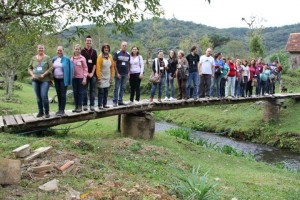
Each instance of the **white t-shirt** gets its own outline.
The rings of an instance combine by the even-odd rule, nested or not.
[[[214,66],[214,58],[211,56],[207,57],[206,55],[202,55],[200,58],[201,70],[202,74],[212,74],[212,66]]]

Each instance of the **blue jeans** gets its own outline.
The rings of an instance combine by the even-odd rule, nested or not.
[[[80,109],[82,108],[83,94],[83,86],[82,84],[83,78],[73,78],[72,84],[73,86],[73,91],[75,104],[75,108],[79,108]]]
[[[191,72],[193,73],[189,73],[187,85],[186,92],[187,99],[188,98],[190,97],[190,93],[191,83],[193,80],[193,87],[194,87],[193,91],[193,95],[194,99],[196,97],[198,97],[198,93],[199,81],[199,77],[198,72]]]
[[[32,80],[32,84],[34,89],[34,91],[36,95],[37,102],[39,113],[45,114],[49,114],[49,101],[48,97],[49,83],[48,81],[44,81]]]
[[[93,78],[87,78],[87,82],[85,86],[83,86],[83,106],[87,106],[88,98],[87,92],[89,91],[90,102],[90,106],[94,106],[95,96],[96,79],[96,76],[91,77]]]
[[[260,95],[260,94],[261,88],[260,90],[261,85],[261,81],[259,76],[257,76],[257,84],[256,91],[256,95]]]
[[[210,95],[210,97],[213,97],[214,95],[214,90],[216,84],[217,93],[217,97],[220,97],[220,89],[221,77],[222,79],[221,75],[215,75],[215,77],[211,79]]]
[[[54,78],[55,86],[56,91],[58,100],[58,110],[60,111],[64,111],[65,109],[66,102],[66,98],[67,86],[65,86],[63,77],[62,79],[58,79]]]
[[[242,79],[240,77],[237,81],[236,79],[235,88],[235,96],[240,97],[242,95],[241,88]]]
[[[267,81],[264,81],[260,80],[260,83],[261,95],[264,96],[267,90]]]
[[[244,97],[245,97],[247,89],[248,77],[249,76],[243,76],[243,80],[244,80],[241,84],[241,96]]]
[[[98,88],[98,107],[101,106],[105,106],[107,105],[107,101],[108,93],[109,88],[108,87],[106,88]]]
[[[154,97],[155,92],[157,87],[158,87],[158,98],[161,98],[162,94],[162,92],[165,82],[166,78],[165,73],[163,76],[162,74],[161,80],[159,84],[154,84],[152,83],[150,94],[151,97]]]
[[[169,97],[169,93],[168,88],[169,90],[169,83],[171,86],[171,97],[175,98],[174,97],[174,77],[171,81],[170,79],[170,75],[171,77],[172,73],[167,73],[166,82],[166,93],[165,91],[166,97]]]
[[[126,84],[128,79],[128,75],[127,74],[125,75],[120,75],[120,79],[119,80],[116,76],[115,79],[115,84],[114,93],[113,102],[116,103],[123,103],[123,96]]]

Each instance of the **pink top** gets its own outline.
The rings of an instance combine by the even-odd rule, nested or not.
[[[73,61],[74,71],[73,78],[85,78],[87,77],[87,73],[88,73],[86,61],[85,57],[84,57],[81,55],[77,57],[73,56],[71,58],[72,63]]]
[[[255,72],[255,68],[253,66],[249,66],[250,76],[251,77],[248,77],[250,82],[251,80],[252,82],[253,78]]]

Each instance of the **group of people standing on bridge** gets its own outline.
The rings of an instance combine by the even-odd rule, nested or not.
[[[139,49],[135,45],[131,49],[131,53],[127,53],[127,42],[123,41],[119,50],[112,55],[110,53],[110,44],[102,44],[101,53],[98,55],[96,50],[92,48],[92,38],[88,35],[85,40],[85,46],[82,50],[79,44],[75,45],[73,54],[70,58],[64,55],[64,49],[61,45],[57,47],[57,55],[51,59],[45,52],[44,45],[38,45],[37,50],[37,55],[31,58],[28,71],[32,78],[32,83],[36,96],[38,107],[38,113],[36,117],[41,117],[50,118],[49,109],[48,91],[53,78],[57,94],[58,106],[57,116],[61,116],[65,115],[65,109],[67,97],[67,87],[72,85],[75,105],[75,109],[71,112],[95,111],[95,91],[98,87],[98,109],[103,109],[108,108],[107,101],[109,87],[115,78],[115,84],[113,102],[113,106],[124,105],[123,97],[126,84],[129,78],[131,91],[129,96],[132,103],[135,97],[136,102],[140,100],[140,83],[143,76],[144,66],[143,59],[139,54]],[[88,96],[89,98],[89,108],[88,105]]]
[[[31,58],[28,71],[32,78],[32,83],[36,96],[38,107],[38,113],[36,117],[42,117],[49,118],[49,105],[48,92],[52,79],[57,93],[58,105],[57,117],[65,115],[65,109],[67,97],[67,87],[72,85],[75,105],[75,109],[71,112],[95,111],[95,91],[98,87],[98,109],[102,109],[109,108],[107,101],[110,84],[114,81],[113,106],[125,105],[123,98],[126,84],[129,78],[130,88],[130,104],[138,103],[140,100],[140,85],[144,72],[144,62],[137,46],[133,46],[130,53],[127,52],[128,44],[124,41],[121,42],[120,50],[111,55],[110,50],[110,44],[103,43],[99,56],[96,50],[92,48],[92,38],[88,35],[85,39],[85,46],[82,50],[79,44],[75,45],[73,55],[69,58],[64,53],[64,47],[58,46],[56,50],[57,55],[52,58],[45,54],[45,50],[44,45],[38,45],[37,50],[37,55]],[[242,60],[236,59],[235,61],[231,58],[225,59],[220,52],[213,57],[211,57],[212,51],[209,47],[204,55],[200,56],[197,53],[197,47],[193,46],[189,54],[186,57],[183,51],[179,50],[177,54],[175,50],[169,51],[168,59],[164,59],[164,53],[162,50],[158,51],[157,56],[154,60],[152,66],[152,72],[154,77],[159,77],[160,82],[152,82],[150,93],[150,102],[153,102],[156,90],[158,87],[158,102],[162,102],[162,93],[165,89],[165,100],[188,99],[193,96],[193,99],[216,96],[220,98],[228,97],[230,91],[233,98],[238,97],[252,96],[253,85],[256,87],[256,95],[274,94],[275,90],[275,77],[280,73],[281,68],[275,64],[270,66],[264,64],[261,59],[250,61],[249,66],[247,60]],[[175,93],[174,80],[177,79],[178,87],[178,98],[174,97]],[[169,94],[169,85],[172,91]],[[88,96],[89,98],[89,108],[88,105]]]
[[[264,63],[261,58],[253,59],[249,62],[245,59],[241,60],[230,57],[226,59],[220,52],[212,56],[212,51],[209,47],[203,56],[199,56],[197,53],[197,47],[193,46],[190,51],[190,53],[185,57],[183,51],[179,50],[176,57],[175,49],[170,51],[168,60],[164,58],[163,51],[158,51],[157,56],[153,63],[152,68],[153,74],[162,80],[158,83],[153,82],[150,94],[150,102],[153,101],[156,88],[158,88],[158,102],[162,102],[162,91],[165,86],[165,96],[164,100],[174,100],[174,79],[177,78],[178,88],[178,94],[177,99],[188,99],[191,97],[195,99],[202,98],[218,97],[219,98],[233,98],[258,96],[271,95],[275,94],[275,84],[276,80],[280,81],[282,68],[277,61],[276,61],[269,65]],[[169,96],[169,84],[171,87],[171,92]],[[255,93],[252,91],[255,86]]]

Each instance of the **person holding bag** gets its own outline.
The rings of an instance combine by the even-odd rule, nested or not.
[[[165,70],[168,63],[166,59],[164,59],[164,54],[162,50],[159,50],[157,54],[157,59],[156,57],[152,65],[152,69],[153,73],[152,77],[157,78],[160,76],[160,82],[158,83],[152,82],[152,84],[150,94],[150,102],[153,102],[154,95],[157,87],[158,87],[158,102],[162,102],[161,101],[162,92],[166,78],[166,72]]]
[[[178,95],[177,99],[180,100],[182,99],[186,99],[187,95],[186,94],[186,88],[187,82],[189,75],[189,65],[187,60],[184,56],[184,52],[181,50],[179,51],[178,52],[178,63],[176,73],[177,80],[178,86]]]

